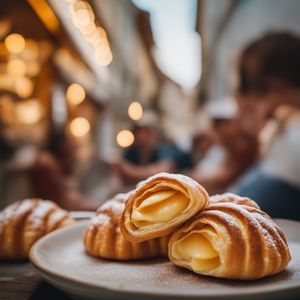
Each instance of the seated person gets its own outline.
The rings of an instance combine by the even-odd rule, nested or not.
[[[123,158],[118,165],[118,169],[119,175],[124,183],[134,185],[140,181],[150,176],[162,171],[171,172],[175,169],[173,161],[164,155],[165,154],[162,148],[158,144],[158,130],[157,125],[158,121],[155,115],[150,112],[146,112],[142,119],[136,123],[133,129],[134,137],[135,137],[133,145],[123,152]]]
[[[272,216],[300,220],[300,110],[300,37],[289,33],[271,33],[249,44],[242,52],[237,70],[239,79],[236,89],[236,97],[239,103],[241,117],[249,124],[253,124],[251,129],[257,133],[262,128],[256,124],[264,124],[264,120],[271,114],[278,125],[276,130],[273,130],[272,138],[268,138],[269,143],[262,158],[257,167],[252,170],[241,180],[237,183],[233,191],[252,198],[257,201],[261,208]],[[289,109],[283,113],[277,108],[288,105]],[[252,115],[247,114],[248,110],[252,110]]]
[[[215,137],[212,131],[211,133],[210,130],[205,130],[203,131],[197,132],[193,137],[191,155],[192,163],[196,168],[201,166],[201,162],[208,152],[212,147],[215,143]]]
[[[100,204],[100,201],[93,199],[86,199],[79,191],[79,187],[77,179],[74,174],[74,168],[76,160],[76,145],[65,133],[61,132],[62,133],[51,133],[48,145],[38,156],[30,174],[34,195],[36,197],[52,200],[62,207],[68,210],[96,210]]]
[[[210,194],[222,193],[246,170],[253,165],[257,158],[258,154],[258,144],[256,140],[238,129],[238,125],[235,119],[222,118],[218,117],[213,119],[213,127],[216,138],[215,144],[208,150],[198,166],[196,168],[189,172],[189,175],[203,185],[207,189]]]

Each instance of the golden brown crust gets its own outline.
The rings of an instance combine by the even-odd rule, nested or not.
[[[171,234],[178,227],[204,209],[205,209],[208,204],[208,195],[206,191],[202,186],[192,179],[184,175],[179,174],[159,173],[138,184],[137,188],[132,192],[127,202],[121,218],[120,225],[121,232],[128,241],[139,242]],[[158,190],[165,189],[172,189],[185,195],[189,201],[188,207],[179,215],[166,223],[154,224],[137,228],[132,221],[132,211],[142,202],[145,197],[154,193]]]
[[[37,199],[27,199],[13,203],[0,212],[0,259],[5,260],[9,260],[26,259],[31,247],[39,238],[52,231],[58,228],[66,226],[75,223],[73,219],[69,217],[68,212],[62,209],[52,201]]]
[[[245,205],[257,208],[258,209],[260,209],[257,203],[251,199],[247,197],[243,197],[232,193],[222,193],[224,194],[219,194],[211,196],[210,195],[209,202],[211,204],[228,202],[237,204],[241,205]]]
[[[254,207],[225,202],[212,204],[204,211],[176,231],[171,237],[169,244],[169,258],[175,264],[192,270],[191,266],[186,260],[182,260],[174,257],[174,242],[179,240],[193,230],[199,230],[205,226],[206,230],[211,233],[215,232],[217,235],[217,241],[214,246],[219,255],[220,263],[216,268],[197,273],[225,278],[246,280],[257,279],[278,273],[284,269],[288,264],[291,258],[287,242],[282,231],[270,217],[262,211]]]
[[[113,198],[104,203],[96,212],[96,216],[92,218],[90,223],[87,228],[84,235],[84,245],[87,253],[95,257],[119,260],[130,260],[162,256],[167,256],[169,236],[161,238],[153,239],[140,243],[134,243],[126,240],[123,236],[120,231],[119,223],[121,215],[125,206],[125,203],[128,197],[128,194],[118,194]]]

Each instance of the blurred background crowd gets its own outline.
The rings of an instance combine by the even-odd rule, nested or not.
[[[38,197],[52,200],[68,210],[94,210],[114,193],[130,191],[139,181],[159,172],[170,172],[187,174],[203,185],[211,195],[228,191],[253,198],[271,216],[300,220],[300,2],[296,0],[162,0],[158,1],[144,0],[17,0],[0,2],[0,208],[25,197]]]

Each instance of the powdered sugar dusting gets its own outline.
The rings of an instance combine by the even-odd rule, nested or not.
[[[58,209],[52,213],[49,217],[49,221],[52,223],[56,223],[63,219],[67,214],[66,211],[65,211],[61,209]]]
[[[44,200],[38,200],[38,204],[37,205],[32,212],[30,216],[30,220],[34,220],[37,219],[39,220],[49,213],[49,211],[55,207],[54,203],[50,201]]]
[[[125,205],[125,203],[114,200],[109,200],[100,207],[98,211],[101,212],[106,211],[110,211],[114,214],[116,214],[118,215],[122,213],[124,209]]]
[[[210,203],[214,204],[215,203],[222,203],[226,202],[233,203],[241,205],[245,205],[257,208],[259,209],[259,207],[256,202],[246,197],[242,197],[238,195],[231,193],[223,193],[225,194],[220,194],[214,195],[209,198]]]
[[[108,225],[110,223],[111,217],[109,215],[105,214],[100,214],[92,218],[90,224],[93,225]]]
[[[31,199],[27,199],[20,202],[22,203],[18,206],[17,210],[14,211],[14,217],[18,217],[21,216],[32,209],[33,204]]]

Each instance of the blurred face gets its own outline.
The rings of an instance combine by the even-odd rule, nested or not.
[[[256,136],[264,126],[267,119],[269,117],[276,107],[288,101],[289,96],[285,87],[282,81],[274,78],[265,78],[263,74],[260,71],[260,61],[254,57],[248,56],[236,71],[235,70],[236,79],[233,83],[232,90],[236,91],[235,98],[237,99],[239,111],[238,118],[239,125],[245,132]]]
[[[152,150],[155,146],[157,142],[157,134],[155,130],[149,127],[140,127],[142,128],[138,128],[135,133],[135,143],[137,146],[138,147],[142,149]]]
[[[234,135],[235,135],[237,129],[235,120],[223,120],[219,119],[214,121],[214,129],[216,134],[219,141],[220,142],[224,144],[228,140]]]
[[[238,107],[239,111],[238,118],[239,127],[246,132],[252,135],[257,136],[257,135],[265,125],[266,121],[278,103],[278,95],[277,95],[270,92],[262,94],[246,94],[248,95],[237,94],[236,97],[238,103]]]

